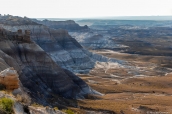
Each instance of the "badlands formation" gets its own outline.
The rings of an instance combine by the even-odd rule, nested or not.
[[[26,30],[30,30],[30,36],[31,40],[37,43],[45,52],[49,54],[52,59],[60,66],[63,68],[70,70],[71,72],[78,73],[87,73],[95,66],[96,62],[96,61],[105,62],[111,61],[116,62],[122,62],[115,59],[110,59],[101,55],[99,55],[92,53],[87,50],[84,49],[75,39],[70,36],[66,30],[60,29],[56,29],[48,28],[47,26],[38,24],[33,24],[33,22],[26,18],[25,20],[28,20],[26,25],[23,25],[21,21],[21,25],[18,24],[20,21],[15,25],[12,26],[8,24],[1,24],[0,27],[10,31],[13,32],[15,32],[19,30],[23,30],[23,32]],[[18,17],[15,18],[19,18],[18,20],[22,19]]]
[[[94,90],[88,86],[85,82],[70,71],[66,69],[59,67],[61,66],[65,67],[65,64],[69,62],[68,64],[75,63],[73,59],[76,59],[66,51],[68,58],[63,61],[57,58],[53,59],[53,56],[50,56],[51,54],[56,53],[61,49],[63,51],[66,44],[70,44],[67,46],[75,46],[74,49],[72,47],[71,51],[77,49],[80,51],[75,53],[82,53],[79,49],[81,46],[73,39],[69,36],[65,30],[54,30],[50,31],[47,27],[40,25],[25,25],[17,23],[16,25],[11,26],[10,23],[2,23],[0,29],[0,47],[1,75],[1,81],[15,81],[9,84],[8,86],[8,82],[2,83],[9,89],[16,89],[19,85],[20,90],[19,94],[26,96],[26,103],[35,102],[44,106],[53,106],[63,107],[70,106],[77,107],[77,103],[76,103],[67,99],[81,99],[85,98],[89,94],[94,94],[101,95],[100,93]],[[63,39],[69,40],[68,42],[63,41]],[[50,54],[45,52],[50,50]],[[67,56],[62,54],[62,58]],[[54,46],[54,48],[50,48],[50,46]],[[13,88],[8,87],[13,85]]]
[[[85,26],[80,26],[72,20],[64,21],[54,21],[46,20],[40,21],[35,19],[23,18],[9,15],[3,16],[0,15],[0,83],[4,86],[6,90],[12,90],[13,95],[12,99],[21,99],[19,100],[15,100],[14,111],[17,114],[21,113],[40,114],[62,114],[66,112],[59,111],[62,109],[71,108],[75,113],[82,114],[116,114],[132,114],[152,112],[164,111],[172,112],[170,107],[171,97],[171,74],[172,68],[163,66],[170,66],[172,57],[166,56],[171,54],[170,48],[162,47],[151,37],[155,36],[155,32],[150,32],[150,33],[145,29],[139,28],[133,21],[134,25],[114,25],[115,27],[106,24],[112,22],[107,20],[104,25],[103,21],[93,23],[91,27]],[[156,31],[156,34],[165,32],[169,32],[169,30],[161,31],[161,28],[156,28],[150,27],[151,31]],[[152,38],[144,38],[142,42],[137,36],[141,37],[148,36]],[[9,95],[0,92],[4,97]],[[157,52],[158,49],[162,49],[162,53]],[[169,44],[160,38],[164,43]],[[58,106],[59,110],[55,110]],[[170,50],[164,51],[165,49],[169,49]],[[159,54],[163,56],[156,56]]]

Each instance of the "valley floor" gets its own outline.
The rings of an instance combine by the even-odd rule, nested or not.
[[[89,75],[79,75],[83,80],[87,82],[92,88],[104,94],[104,96],[89,96],[89,99],[83,100],[78,101],[79,106],[85,110],[104,111],[103,113],[132,114],[156,114],[154,113],[163,114],[171,114],[172,112],[172,73],[170,73],[171,69],[169,68],[161,67],[165,64],[168,65],[168,61],[165,63],[161,64],[161,60],[167,60],[168,57],[158,56],[144,56],[132,54],[123,53],[115,52],[108,50],[98,50],[93,52],[112,58],[117,58],[122,60],[126,60],[132,66],[137,69],[138,67],[138,75],[132,73],[130,74],[126,73],[131,69],[123,67],[109,67],[105,65],[106,69],[99,67],[95,68],[91,71]],[[84,110],[79,110],[78,109],[79,113],[84,113]],[[169,73],[164,73],[167,69]],[[139,74],[143,73],[140,71],[144,71],[142,76]]]

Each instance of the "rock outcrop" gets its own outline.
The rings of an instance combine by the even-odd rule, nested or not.
[[[67,114],[63,112],[62,111],[53,109],[48,107],[41,107],[37,108],[32,106],[33,107],[30,106],[29,108],[30,114]]]
[[[36,106],[38,107],[32,106],[24,106],[20,103],[16,102],[14,105],[14,110],[15,114],[67,114],[63,112],[62,111],[53,109],[53,108],[48,107]]]
[[[4,85],[5,86],[7,90],[13,90],[18,88],[19,87],[19,83],[18,74],[16,70],[13,69],[15,68],[8,68],[0,72],[0,84]]]
[[[62,21],[55,21],[45,20],[41,21],[34,19],[32,20],[40,24],[47,26],[51,28],[58,29],[64,29],[70,31],[88,31],[89,29],[89,27],[87,25],[83,26],[78,25],[80,24],[74,23],[76,22],[72,20]]]

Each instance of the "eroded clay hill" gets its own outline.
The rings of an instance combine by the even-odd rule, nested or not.
[[[16,32],[11,32],[2,28],[0,30],[0,71],[4,70],[10,67],[12,67],[16,70],[19,75],[20,84],[20,88],[30,97],[31,97],[33,101],[43,105],[67,105],[76,106],[76,104],[75,103],[71,104],[66,100],[64,99],[74,99],[83,98],[86,96],[84,95],[93,94],[97,94],[97,92],[93,90],[82,80],[71,72],[58,66],[46,52],[39,46],[31,40],[29,35],[29,31],[26,30],[25,33],[21,34],[21,29]]]

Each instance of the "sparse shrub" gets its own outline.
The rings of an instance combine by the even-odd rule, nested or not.
[[[59,110],[58,107],[54,107],[55,110]]]
[[[44,106],[37,103],[33,103],[32,106],[37,107],[44,107]]]
[[[18,94],[16,97],[16,99],[20,102],[22,102],[26,104],[31,104],[31,98],[26,94],[21,93],[23,94],[21,95]]]
[[[11,114],[13,111],[13,107],[14,101],[8,98],[1,98],[0,101],[0,108],[6,112],[7,114]]]
[[[61,110],[64,112],[68,114],[76,114],[70,109],[66,109],[68,110]]]
[[[23,100],[21,96],[22,95],[17,94],[16,99],[18,100],[16,101],[23,102]]]

